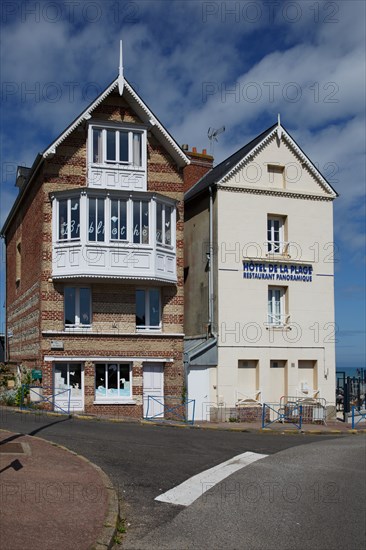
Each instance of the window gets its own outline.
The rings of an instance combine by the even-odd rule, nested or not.
[[[161,316],[160,293],[159,289],[140,289],[136,291],[136,326],[138,330],[161,329]]]
[[[126,200],[111,200],[111,224],[110,228],[111,234],[111,240],[127,240],[127,204]]]
[[[89,217],[88,236],[88,240],[94,242],[103,242],[105,239],[105,198],[94,198],[90,197],[88,200],[89,204]]]
[[[16,286],[19,287],[21,278],[21,241],[18,241],[16,245]]]
[[[149,244],[149,203],[144,201],[133,201],[133,242],[140,244]]]
[[[91,325],[91,293],[90,288],[69,287],[65,287],[64,296],[64,309],[65,327],[72,328],[83,327],[87,327]]]
[[[89,243],[102,244],[116,244],[120,242],[143,246],[156,244],[171,249],[175,249],[175,206],[158,202],[150,196],[140,198],[136,198],[123,192],[106,194],[93,190],[88,194],[68,199],[56,198],[54,206],[57,219],[56,238],[58,242],[81,240]]]
[[[285,288],[281,287],[268,287],[268,324],[272,326],[282,326],[286,324],[289,316],[285,314]]]
[[[106,128],[101,128],[93,127],[92,132],[92,159],[94,164],[115,164],[131,166],[135,168],[141,168],[143,164],[142,146],[145,135],[143,131],[138,131],[126,129]]]
[[[157,202],[156,206],[157,210],[156,223],[156,242],[163,245],[170,246],[172,245],[172,225],[173,221],[172,219],[173,207]]]
[[[96,400],[100,400],[124,398],[129,398],[132,396],[131,377],[131,368],[130,364],[126,363],[117,364],[113,363],[107,364],[102,363],[95,366],[95,396]]]
[[[59,200],[58,205],[58,240],[74,240],[80,238],[80,212],[79,197]]]
[[[270,363],[270,368],[285,368],[286,366],[286,361],[284,360],[271,360]]]
[[[277,216],[271,216],[269,215],[267,219],[267,237],[268,253],[273,254],[283,254],[286,252],[288,243],[284,243],[284,236],[285,218]]]

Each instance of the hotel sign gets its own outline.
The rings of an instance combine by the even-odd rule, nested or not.
[[[259,262],[243,261],[243,278],[248,279],[263,279],[273,281],[287,281],[312,282],[313,270],[312,266],[308,265],[294,264],[287,264],[267,262]]]

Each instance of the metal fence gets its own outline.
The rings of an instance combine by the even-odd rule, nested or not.
[[[352,429],[355,429],[355,426],[361,422],[364,421],[366,422],[366,411],[365,409],[361,410],[354,406],[352,408]]]
[[[191,399],[183,400],[174,396],[148,396],[147,398],[146,412],[144,418],[151,421],[163,421],[167,422],[171,421],[176,422],[182,422],[194,425],[195,411],[195,400]]]
[[[279,403],[264,403],[262,411],[262,428],[267,427],[276,422],[287,423],[293,424],[300,431],[304,423],[326,424],[326,400],[322,398],[302,398],[290,396],[282,396]]]
[[[23,384],[22,387],[20,405],[20,409],[24,410],[37,408],[43,406],[43,404],[50,404],[52,409],[63,414],[69,415],[70,411],[71,389],[59,389],[49,386],[40,386]],[[63,394],[63,402],[67,403],[67,409],[62,408],[57,402],[57,399]]]

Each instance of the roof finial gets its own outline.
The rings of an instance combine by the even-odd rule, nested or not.
[[[280,119],[280,113],[278,113],[278,117],[277,130],[277,136],[280,141],[281,139],[282,133],[282,129]]]
[[[124,85],[123,66],[123,57],[122,40],[120,40],[120,56],[119,69],[118,84],[118,88],[120,96],[124,95],[123,94]]]

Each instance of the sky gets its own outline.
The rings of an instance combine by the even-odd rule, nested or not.
[[[214,148],[215,164],[221,161],[274,123],[279,112],[282,123],[340,195],[334,204],[335,282],[337,369],[365,366],[365,4],[361,1],[198,1],[163,0],[113,1],[17,1],[1,3],[1,92],[0,149],[1,153],[0,226],[4,222],[17,193],[15,174],[17,165],[31,166],[37,153],[43,151],[57,136],[118,74],[119,40],[123,39],[125,76],[179,144],[209,149],[208,128],[225,128]],[[5,274],[4,250],[2,245],[0,273],[0,332],[4,332]]]

